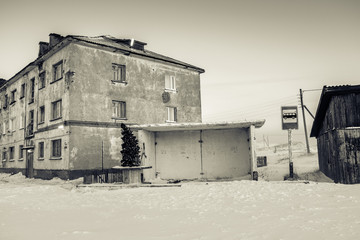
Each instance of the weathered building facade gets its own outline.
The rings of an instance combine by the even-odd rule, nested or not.
[[[1,172],[22,172],[31,177],[51,178],[55,176],[63,178],[71,178],[82,176],[84,171],[111,167],[120,164],[121,156],[121,132],[120,123],[130,124],[189,122],[201,122],[200,74],[205,70],[147,50],[145,50],[145,43],[129,39],[118,39],[107,36],[94,37],[72,36],[63,37],[57,34],[50,34],[50,43],[40,42],[39,57],[24,68],[0,87],[0,101],[1,105],[0,120]]]
[[[311,132],[311,137],[317,137],[319,165],[320,170],[336,182],[349,184],[354,183],[360,183],[360,173],[359,169],[360,159],[360,85],[354,86],[343,86],[329,87],[325,86],[323,89],[315,118]]]

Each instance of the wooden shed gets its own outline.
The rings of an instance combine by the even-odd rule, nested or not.
[[[311,137],[316,137],[317,139],[319,166],[321,171],[327,176],[332,179],[337,183],[343,183],[347,184],[360,183],[360,173],[359,169],[360,155],[360,85],[348,86],[324,86],[322,92],[311,132]]]

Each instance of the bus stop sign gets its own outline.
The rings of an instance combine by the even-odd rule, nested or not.
[[[297,106],[282,106],[281,109],[282,127],[283,130],[294,129],[298,129],[298,110]]]

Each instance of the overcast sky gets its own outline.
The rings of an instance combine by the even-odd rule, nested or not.
[[[51,1],[34,0],[30,1],[0,0],[0,78],[8,79],[37,57],[39,41],[48,41],[48,33],[58,33],[62,35],[85,35],[89,36],[106,35],[123,38],[133,38],[148,43],[147,49],[204,68],[206,72],[201,75],[203,121],[233,121],[247,119],[266,119],[266,124],[258,131],[258,135],[274,135],[287,133],[281,130],[280,107],[287,105],[298,105],[299,89],[320,89],[325,85],[360,85],[360,0],[239,0],[235,1],[225,0],[214,1],[204,0],[180,1],[150,0],[114,1],[73,0]],[[304,102],[315,115],[320,91],[304,92]],[[307,117],[309,132],[312,124],[311,118]],[[303,134],[302,128],[294,133]]]

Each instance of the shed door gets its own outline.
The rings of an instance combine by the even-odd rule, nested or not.
[[[171,132],[158,132],[156,139],[156,161],[157,171],[162,179],[192,179],[201,177],[201,165],[200,146],[199,142],[200,136],[200,131],[173,131]]]

